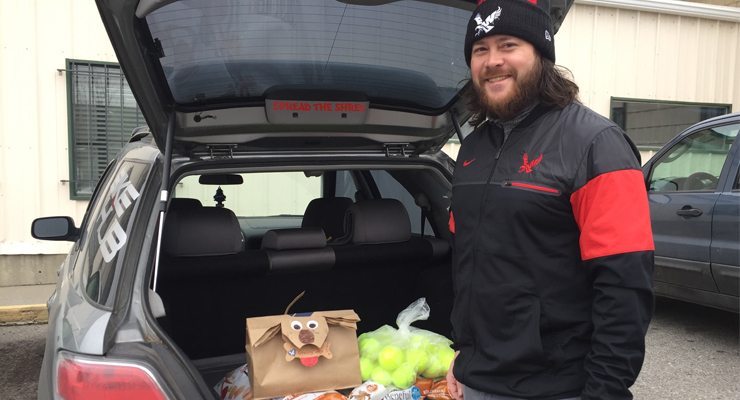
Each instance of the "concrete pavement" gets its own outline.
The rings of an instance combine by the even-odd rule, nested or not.
[[[55,288],[56,284],[42,284],[40,285],[4,286],[0,286],[0,325],[12,325],[23,324],[46,323],[48,320],[48,313],[45,305]]]

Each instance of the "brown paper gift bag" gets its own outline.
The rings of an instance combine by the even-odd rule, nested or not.
[[[356,325],[359,320],[358,314],[351,310],[316,312],[303,316],[285,315],[246,318],[247,340],[246,349],[248,360],[249,375],[255,400],[308,392],[357,387],[362,383],[359,365],[359,353],[356,332]]]

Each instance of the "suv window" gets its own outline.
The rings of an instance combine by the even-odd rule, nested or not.
[[[740,125],[736,124],[705,129],[690,135],[677,143],[655,163],[649,178],[649,190],[653,192],[699,191],[711,191],[717,188],[718,180],[729,151],[738,133]]]
[[[427,109],[439,109],[453,99],[468,71],[461,48],[470,11],[431,2],[401,1],[360,2],[356,4],[331,0],[303,0],[287,3],[266,4],[260,1],[239,0],[213,2],[175,2],[162,7],[145,18],[153,37],[158,39],[163,49],[161,64],[175,102],[182,104],[224,102],[236,98],[263,97],[268,89],[278,84],[299,87],[316,85],[341,87],[346,90],[365,93],[371,101]]]
[[[336,172],[336,176],[335,197],[346,197],[355,200],[358,189],[354,180],[354,178],[351,172],[346,170]]]
[[[403,186],[390,174],[386,171],[380,170],[372,170],[371,173],[374,181],[380,193],[382,198],[393,198],[401,201],[408,212],[411,224],[411,229],[412,233],[419,234],[422,232],[421,227],[421,208],[417,206],[413,197],[404,186]],[[426,216],[424,220],[425,225],[424,230],[425,235],[433,232]]]
[[[100,198],[94,203],[95,207],[90,216],[90,236],[87,240],[85,252],[88,258],[90,267],[85,284],[86,292],[91,299],[101,304],[107,304],[117,268],[118,256],[127,243],[132,220],[131,216],[149,172],[151,166],[145,163],[127,160],[122,162],[101,189]]]

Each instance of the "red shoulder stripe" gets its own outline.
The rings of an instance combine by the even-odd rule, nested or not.
[[[640,170],[629,169],[610,172],[599,175],[571,195],[570,199],[576,221],[581,231],[580,240],[581,258],[585,260],[622,253],[654,250],[647,195],[643,176]]]
[[[453,234],[455,234],[455,224],[454,215],[452,211],[450,211],[449,215],[449,219],[448,223],[449,231]]]

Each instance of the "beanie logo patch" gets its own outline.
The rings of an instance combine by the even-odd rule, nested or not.
[[[548,41],[552,41],[551,36],[548,30],[545,30],[545,39]]]
[[[502,10],[500,5],[497,10],[490,14],[485,20],[481,17],[480,13],[473,18],[478,25],[475,29],[475,37],[489,32],[494,28],[494,24],[495,20],[501,16]]]

